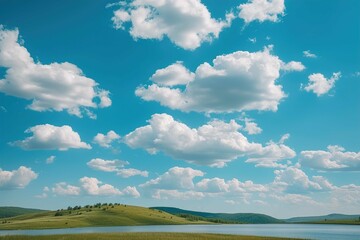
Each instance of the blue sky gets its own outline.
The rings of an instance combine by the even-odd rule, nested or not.
[[[0,2],[0,205],[54,209],[100,202],[117,202],[145,206],[172,206],[201,211],[230,212],[258,212],[280,217],[333,213],[356,213],[360,206],[360,148],[359,143],[360,123],[360,32],[359,1],[261,0],[225,1],[220,4],[216,0],[158,1],[143,0],[122,2],[102,1],[62,1],[61,5],[52,1],[16,1]]]

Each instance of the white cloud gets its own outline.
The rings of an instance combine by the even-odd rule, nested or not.
[[[75,186],[71,185],[68,184],[64,182],[59,182],[61,183],[56,183],[54,187],[52,188],[52,192],[57,195],[75,196],[76,196],[80,195],[81,191],[80,187]]]
[[[248,163],[255,163],[256,168],[257,167],[262,167],[275,168],[280,167],[278,168],[283,168],[287,167],[287,165],[279,163],[279,161],[286,159],[291,159],[295,157],[296,155],[295,151],[289,147],[284,144],[284,141],[288,139],[290,135],[288,134],[283,135],[278,143],[271,141],[264,147],[258,150],[258,152],[245,161]]]
[[[306,68],[305,67],[301,62],[294,61],[292,61],[288,63],[282,65],[282,69],[285,71],[302,71]]]
[[[112,196],[116,195],[123,196],[129,196],[137,198],[140,194],[135,187],[131,187],[129,186],[125,188],[121,191],[113,186],[109,184],[104,184],[96,178],[90,177],[85,176],[79,180],[81,186],[76,186],[70,185],[64,182],[56,183],[54,187],[52,188],[52,192],[57,195],[75,196],[79,196],[83,193],[93,196]]]
[[[129,186],[124,189],[123,190],[123,194],[129,196],[136,198],[140,197],[140,194],[136,188],[137,187],[131,187]]]
[[[190,168],[174,167],[158,177],[140,185],[143,190],[148,192],[154,199],[181,199],[185,200],[194,198],[198,199],[206,197],[213,197],[223,195],[241,197],[249,197],[253,193],[263,193],[268,192],[267,186],[253,183],[252,181],[248,181],[242,182],[235,178],[226,182],[223,178],[206,178],[202,179],[196,183],[194,183],[194,179],[204,176],[204,172]]]
[[[166,200],[173,199],[188,200],[201,199],[205,197],[205,194],[200,192],[194,191],[185,191],[173,190],[161,189],[157,189],[152,196],[153,198],[158,199],[162,199]]]
[[[267,192],[268,188],[265,186],[260,184],[256,184],[249,180],[244,182],[239,181],[238,179],[234,178],[232,180],[226,181],[224,179],[218,178],[214,178],[210,179],[206,178],[199,181],[196,185],[197,189],[200,191],[214,193],[227,193],[234,194],[239,193],[262,192]]]
[[[0,190],[7,189],[21,189],[27,186],[30,182],[38,177],[38,174],[31,170],[31,168],[28,168],[24,166],[20,166],[17,170],[10,171],[2,170],[0,167]]]
[[[139,175],[145,177],[149,176],[147,171],[142,171],[137,169],[131,168],[126,169],[125,166],[129,164],[130,163],[126,161],[116,160],[104,160],[99,158],[95,158],[95,159],[90,160],[87,164],[90,168],[101,171],[110,172],[116,172],[117,175],[126,178]]]
[[[148,86],[139,86],[134,93],[146,101],[157,101],[162,105],[172,109],[176,109],[187,112],[190,111],[205,112],[209,113],[214,112],[229,112],[249,110],[267,110],[276,111],[281,100],[286,97],[281,85],[277,85],[276,82],[280,75],[280,70],[298,70],[294,66],[284,69],[284,66],[289,66],[270,53],[272,46],[270,46],[261,51],[252,53],[245,51],[238,51],[230,54],[217,56],[213,61],[213,66],[206,62],[197,67],[195,74],[194,80],[179,88],[159,85],[155,83]]]
[[[307,51],[303,51],[303,55],[308,58],[316,58],[318,57],[314,54],[310,52],[312,51],[309,50],[305,50]]]
[[[115,131],[111,130],[105,135],[99,132],[94,138],[93,141],[101,146],[105,148],[109,148],[110,147],[112,142],[116,140],[120,139],[120,137]]]
[[[128,178],[134,176],[139,176],[148,177],[148,171],[144,171],[132,168],[121,169],[117,170],[116,174],[124,178]]]
[[[326,79],[323,74],[319,73],[312,74],[308,77],[309,81],[308,85],[302,88],[308,92],[312,91],[313,92],[319,97],[327,93],[335,86],[335,82],[341,77],[341,73],[339,72],[335,72],[337,73],[333,73],[332,77],[330,79]]]
[[[87,194],[92,195],[122,195],[123,193],[118,189],[113,186],[108,184],[104,184],[96,178],[86,177],[84,177],[80,179],[81,186],[82,188]]]
[[[22,148],[27,150],[44,149],[57,149],[62,151],[67,150],[70,148],[78,148],[91,149],[90,145],[82,141],[78,133],[72,130],[70,126],[66,125],[59,127],[48,124],[43,125],[37,125],[30,128],[25,131],[25,133],[32,133],[33,135],[23,140],[21,140],[10,143],[11,145],[18,146]]]
[[[345,152],[345,149],[339,146],[328,146],[328,151],[317,150],[313,151],[302,151],[300,157],[299,161],[302,166],[309,167],[315,169],[326,171],[360,171],[360,152]]]
[[[200,177],[204,175],[205,174],[201,171],[192,169],[192,168],[173,167],[166,172],[162,175],[155,179],[150,180],[145,183],[140,185],[140,187],[146,188],[169,189],[193,189],[194,187],[193,179],[196,177]]]
[[[262,130],[257,124],[257,123],[254,122],[253,119],[245,118],[244,117],[245,127],[242,129],[245,131],[249,134],[252,135],[259,134],[263,131]]]
[[[152,75],[151,80],[161,86],[168,86],[185,85],[194,80],[195,76],[195,74],[191,72],[187,69],[184,67],[182,62],[179,61],[165,68],[156,70],[156,72]]]
[[[165,35],[175,44],[180,47],[191,50],[198,48],[204,42],[208,42],[218,37],[223,28],[230,26],[231,22],[234,17],[233,14],[226,14],[226,20],[217,20],[212,17],[206,6],[202,4],[200,0],[184,0],[180,1],[174,0],[163,0],[159,1],[149,0],[134,0],[116,10],[112,19],[115,28],[125,30],[128,23],[132,23],[128,33],[135,39],[162,39]]]
[[[308,196],[299,194],[292,194],[278,195],[274,194],[270,196],[282,202],[284,202],[297,205],[302,205],[306,204],[317,205],[318,203]]]
[[[51,156],[46,159],[46,164],[52,164],[55,160],[56,156],[52,156],[54,155]]]
[[[249,23],[253,21],[257,21],[262,22],[269,20],[268,21],[276,22],[279,20],[279,16],[283,16],[284,15],[285,7],[284,0],[249,0],[248,3],[242,4],[241,3],[238,7],[240,11],[239,13],[239,17],[243,19],[245,23]]]
[[[317,191],[328,191],[333,189],[333,185],[327,181],[328,180],[321,176],[313,176],[311,181],[306,173],[296,167],[292,166],[282,170],[275,170],[274,172],[276,176],[273,185],[279,188],[288,193],[296,194],[301,193],[305,193]]]
[[[109,92],[98,88],[98,83],[91,79],[84,76],[81,70],[75,65],[67,62],[61,63],[53,63],[46,65],[39,62],[35,62],[26,48],[19,43],[19,32],[17,29],[13,30],[6,30],[0,24],[0,67],[7,68],[5,78],[0,80],[0,92],[13,96],[29,100],[33,102],[27,107],[35,111],[61,111],[65,110],[70,114],[81,117],[83,112],[88,113],[93,116],[89,108],[107,107],[111,105],[111,101],[109,97]],[[99,105],[95,102],[99,100]]]
[[[278,161],[291,158],[295,156],[295,152],[291,149],[283,144],[272,143],[264,147],[261,144],[249,142],[245,136],[238,132],[241,126],[232,120],[228,123],[217,120],[212,121],[196,129],[191,129],[186,125],[173,119],[172,116],[165,114],[154,114],[149,121],[149,125],[138,128],[125,136],[125,143],[132,148],[142,148],[146,150],[151,154],[161,151],[174,158],[201,165],[205,165],[219,167],[223,167],[228,162],[240,157],[246,156],[251,157],[252,161],[259,159],[270,159],[273,161]]]
[[[87,164],[90,168],[101,171],[110,172],[115,172],[120,168],[122,168],[129,164],[127,161],[115,160],[104,160],[99,158],[95,158],[95,159],[90,160]]]
[[[248,38],[251,43],[256,43],[257,40],[255,36],[254,38]]]

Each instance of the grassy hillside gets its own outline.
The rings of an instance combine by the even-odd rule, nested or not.
[[[233,214],[223,213],[218,213],[200,212],[185,210],[177,208],[165,207],[155,207],[152,209],[156,209],[176,215],[181,215],[185,214],[190,215],[197,216],[209,219],[218,219],[231,222],[249,223],[254,224],[279,223],[283,223],[283,221],[264,214],[246,213],[237,213]]]
[[[25,214],[33,213],[37,213],[46,211],[47,210],[32,209],[16,207],[0,207],[0,218],[5,218],[12,217]]]
[[[354,215],[336,214],[328,214],[330,215],[319,216],[301,217],[297,217],[284,220],[287,222],[294,223],[319,222],[323,222],[325,223],[327,222],[332,223],[337,221],[338,222],[360,222],[360,215]]]
[[[231,235],[209,234],[183,233],[111,233],[107,234],[89,234],[67,235],[38,236],[10,236],[0,237],[0,240],[71,240],[75,239],[80,240],[116,240],[120,239],[133,240],[184,240],[182,239],[191,240],[284,240],[289,238],[256,237],[254,236],[241,236]]]
[[[0,229],[38,229],[61,228],[86,227],[89,226],[119,226],[150,225],[179,224],[207,223],[202,221],[195,222],[191,222],[185,219],[162,211],[140,207],[116,204],[116,205],[100,205],[81,207],[75,207],[68,210],[48,211],[40,213],[22,215],[15,217],[3,219],[0,222]]]

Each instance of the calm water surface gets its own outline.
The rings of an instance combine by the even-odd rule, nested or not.
[[[0,235],[43,235],[66,234],[95,233],[126,232],[181,232],[204,233],[210,233],[229,234],[242,235],[265,236],[284,237],[310,239],[325,240],[360,240],[360,225],[336,225],[330,224],[326,225],[306,224],[244,224],[240,225],[232,224],[227,224],[225,225],[184,225],[140,226],[129,226],[107,227],[90,227],[82,228],[60,229],[36,230],[0,230]]]

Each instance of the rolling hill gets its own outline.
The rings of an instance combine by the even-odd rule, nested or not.
[[[46,211],[47,210],[31,209],[27,208],[13,207],[0,207],[0,218],[5,218],[12,217],[20,215],[34,213],[38,213]]]
[[[4,219],[0,223],[0,229],[39,229],[62,228],[84,227],[93,226],[124,226],[147,225],[157,225],[186,224],[209,223],[202,221],[192,221],[158,210],[141,207],[118,204],[114,205],[97,204],[92,206],[77,207],[55,211],[48,211],[37,213],[32,213]]]
[[[189,215],[202,217],[206,219],[218,219],[226,221],[242,223],[260,224],[275,223],[282,223],[285,221],[280,220],[264,214],[248,213],[236,213],[232,214],[226,213],[217,213],[201,212],[185,210],[177,208],[167,207],[154,207],[150,209],[155,209],[163,211],[171,214],[178,215]]]
[[[346,220],[355,221],[359,221],[359,219],[360,215],[354,215],[336,214],[328,214],[330,215],[318,216],[300,217],[296,217],[288,219],[286,219],[283,221],[290,223],[299,223],[314,222],[337,221],[342,220],[340,221]]]

